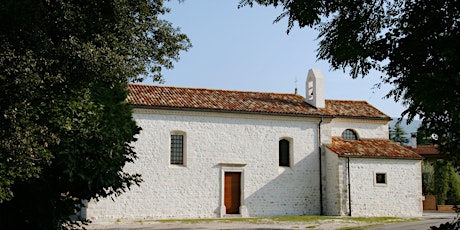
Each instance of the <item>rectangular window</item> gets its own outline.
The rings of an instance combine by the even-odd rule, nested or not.
[[[375,180],[376,184],[386,184],[387,182],[386,173],[376,173],[375,176],[376,174]]]
[[[171,135],[171,156],[170,163],[173,164],[183,165],[184,143],[184,136],[182,135]]]

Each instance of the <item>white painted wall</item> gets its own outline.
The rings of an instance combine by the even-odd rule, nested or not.
[[[421,164],[421,160],[387,159],[363,158],[350,158],[350,190],[348,188],[348,159],[344,157],[339,157],[328,149],[327,151],[328,159],[338,159],[335,161],[328,161],[337,164],[338,167],[328,166],[328,179],[340,182],[337,186],[330,188],[326,201],[327,215],[349,215],[350,210],[348,205],[349,193],[351,190],[351,216],[387,216],[410,217],[419,217],[423,215],[422,201]],[[375,184],[375,173],[386,173],[387,179],[387,185]]]
[[[342,186],[344,183],[339,176],[341,171],[342,171],[342,167],[339,163],[339,159],[337,154],[331,153],[329,149],[325,149],[325,154],[323,154],[323,190],[324,195],[323,196],[324,202],[323,200],[324,215],[333,216],[339,216],[344,214],[341,211],[341,198]]]
[[[421,160],[380,159],[356,158],[350,158],[351,192],[351,196],[352,216],[388,216],[411,217],[419,217],[423,215],[422,204],[421,164]],[[381,172],[386,173],[387,179],[387,185],[379,185],[375,183],[375,172]]]
[[[341,137],[342,132],[347,129],[352,129],[357,133],[359,138],[366,138],[385,139],[389,139],[388,121],[373,120],[369,120],[361,119],[362,120],[354,119],[350,119],[334,118],[330,124],[327,125],[331,127],[331,137]]]
[[[318,128],[319,119],[268,115],[247,115],[232,113],[216,113],[135,109],[134,118],[142,129],[134,146],[139,157],[134,164],[127,165],[125,170],[142,174],[144,181],[140,187],[134,187],[119,197],[103,199],[98,202],[90,201],[87,210],[87,217],[94,220],[115,219],[149,219],[202,218],[223,216],[223,176],[225,171],[242,171],[242,204],[241,211],[243,216],[320,215]],[[410,160],[375,159],[364,159],[352,158],[350,164],[351,180],[352,216],[422,216],[421,198],[421,178],[420,161]],[[323,149],[323,210],[325,215],[348,215],[348,183],[346,158],[341,158],[327,149]],[[331,137],[340,136],[343,130],[350,128],[356,131],[360,138],[388,138],[388,126],[386,121],[341,119],[323,120],[321,131],[321,139],[323,144],[331,143]],[[186,166],[169,165],[170,145],[170,134],[175,131],[185,132],[186,138]],[[286,137],[292,140],[292,167],[278,167],[278,140]],[[388,186],[374,186],[375,171],[387,172]]]
[[[312,105],[317,108],[325,108],[325,100],[324,77],[320,69],[310,69],[308,72],[306,84],[306,101],[311,105]]]
[[[421,217],[422,211],[421,160],[389,159],[363,158],[350,158],[350,172],[351,210],[352,216],[400,216]],[[324,211],[326,215],[349,215],[349,211],[348,164],[348,158],[340,157],[325,147],[323,170],[325,175],[323,177],[324,191]],[[335,118],[324,126],[330,129],[330,137],[340,137],[342,133],[345,129],[352,129],[358,134],[359,138],[365,138],[388,139],[388,125],[386,121],[367,120],[339,119]],[[385,186],[375,185],[375,172],[383,172],[387,173],[388,184]],[[330,144],[329,139],[324,139],[322,144]]]
[[[143,218],[165,219],[170,218],[200,218],[221,216],[223,166],[219,163],[237,163],[246,165],[237,167],[243,174],[242,182],[243,198],[242,203],[249,216],[298,215],[318,215],[320,211],[317,130],[318,119],[312,119],[276,116],[226,114],[171,111],[136,110],[134,116],[137,123],[143,129],[134,145],[139,158],[135,163],[127,166],[127,170],[142,174],[144,181],[140,187],[134,187],[129,191],[113,199],[104,199],[98,202],[91,201],[88,206],[87,214],[90,219]],[[186,133],[186,166],[169,165],[170,143],[170,131],[182,131]],[[292,166],[288,168],[278,166],[278,142],[281,137],[290,137],[293,141]]]

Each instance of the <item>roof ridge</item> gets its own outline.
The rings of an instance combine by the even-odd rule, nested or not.
[[[226,92],[245,93],[265,94],[273,94],[282,95],[299,96],[303,97],[303,96],[298,94],[292,93],[271,92],[263,91],[264,92],[259,91],[241,90],[222,89],[208,88],[193,87],[177,86],[156,85],[152,85],[135,83],[134,83],[129,83],[129,85],[143,86],[147,87],[151,87],[170,88],[182,89],[199,90],[213,91]]]
[[[341,102],[339,101],[347,102],[345,101],[352,102],[364,102],[368,104],[369,104],[366,100],[358,99],[354,100],[356,99],[326,99],[326,101],[336,101]]]

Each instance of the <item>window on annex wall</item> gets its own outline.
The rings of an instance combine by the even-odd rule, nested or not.
[[[286,139],[281,139],[279,142],[279,166],[288,167],[290,166],[290,141]]]
[[[184,165],[185,141],[185,133],[176,132],[172,132],[174,133],[171,133],[171,138],[170,143],[171,141],[170,152],[170,164],[179,165]]]
[[[385,185],[387,184],[387,180],[386,173],[375,173],[375,183],[378,185]]]
[[[347,129],[343,131],[341,137],[346,140],[358,140],[358,136],[357,136],[356,132],[350,129]]]

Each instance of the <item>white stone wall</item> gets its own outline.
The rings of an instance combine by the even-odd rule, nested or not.
[[[338,216],[342,215],[341,210],[341,194],[343,182],[339,176],[340,172],[338,161],[339,160],[338,155],[325,148],[325,152],[323,155],[323,176],[324,180],[323,184],[324,202],[323,200],[324,215],[333,216]]]
[[[416,160],[384,159],[367,158],[350,158],[351,206],[351,212],[352,216],[387,216],[410,217],[421,217],[423,212],[422,205],[421,160]],[[375,184],[375,173],[386,173],[387,181],[387,185]],[[342,193],[342,200],[348,200],[348,193]],[[341,164],[346,165],[347,158],[341,158]],[[346,167],[343,167],[343,175],[347,175]],[[347,186],[344,179],[343,187]]]
[[[350,210],[349,205],[349,195],[348,180],[350,178],[351,204],[351,216],[398,216],[419,217],[423,214],[422,205],[421,160],[384,159],[368,158],[350,158],[350,177],[348,175],[348,158],[341,157],[326,148],[323,165],[324,203],[324,215],[349,215]],[[365,138],[388,139],[388,122],[384,121],[367,120],[339,119],[335,118],[329,123],[325,124],[323,130],[329,130],[329,136],[322,139],[323,144],[331,144],[329,137],[340,137],[342,133],[345,129],[352,129],[358,134],[359,138]],[[387,184],[383,186],[375,184],[375,173],[386,173],[387,177]]]
[[[91,201],[88,206],[87,214],[90,219],[145,218],[163,219],[174,218],[200,218],[221,216],[221,205],[223,201],[223,172],[228,165],[220,163],[237,163],[236,170],[242,172],[242,205],[249,216],[298,215],[318,215],[320,211],[319,186],[319,167],[317,137],[317,125],[319,120],[281,116],[253,115],[242,115],[230,113],[206,113],[169,111],[136,110],[134,116],[137,123],[143,129],[134,145],[139,158],[135,163],[127,166],[127,170],[142,174],[144,182],[138,187],[134,187],[129,191],[113,199],[103,199],[98,202]],[[170,145],[170,135],[171,131],[181,131],[186,133],[186,166],[169,165]],[[292,138],[292,164],[290,168],[278,166],[278,141],[283,137]]]
[[[389,139],[388,121],[373,120],[369,120],[361,119],[362,120],[354,119],[341,119],[337,118],[332,120],[331,124],[327,124],[331,127],[331,137],[340,137],[343,131],[347,129],[352,129],[357,133],[359,138],[366,138],[385,139]]]

